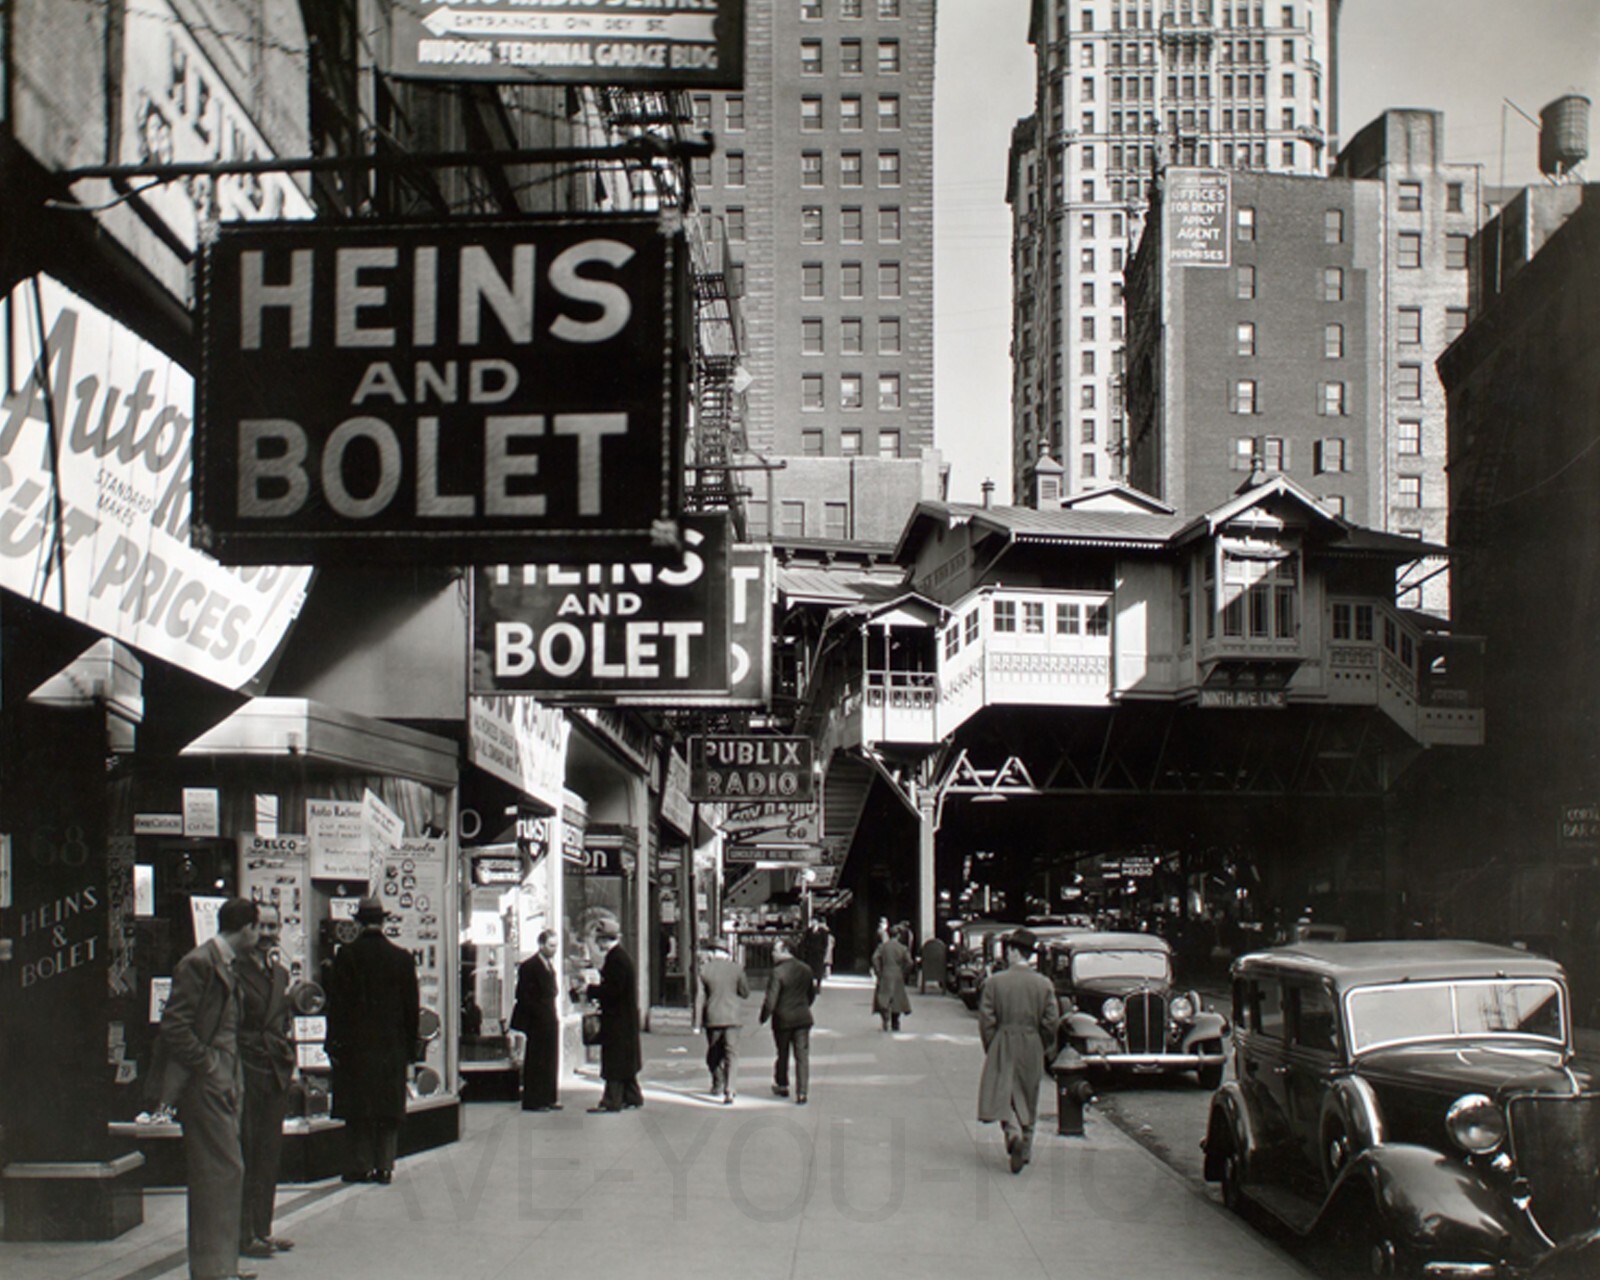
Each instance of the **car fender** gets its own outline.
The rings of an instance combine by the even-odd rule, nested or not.
[[[1182,1039],[1182,1052],[1193,1052],[1196,1045],[1210,1041],[1223,1041],[1228,1034],[1227,1020],[1213,1011],[1201,1011],[1195,1015],[1191,1024]]]
[[[1398,1248],[1424,1258],[1508,1260],[1526,1265],[1547,1248],[1528,1221],[1505,1196],[1468,1165],[1423,1145],[1399,1143],[1370,1147],[1356,1154],[1337,1178],[1312,1231],[1332,1229],[1374,1213],[1383,1232]]]
[[[1063,1016],[1061,1023],[1064,1034],[1078,1041],[1109,1038],[1099,1022],[1091,1015],[1076,1010]]]
[[[1557,1248],[1540,1260],[1530,1273],[1532,1280],[1590,1280],[1600,1273],[1600,1226],[1562,1242]]]
[[[1222,1160],[1230,1149],[1236,1149],[1243,1158],[1244,1167],[1248,1169],[1258,1149],[1255,1127],[1248,1099],[1237,1081],[1226,1081],[1213,1095],[1209,1109],[1206,1136],[1202,1144],[1204,1151],[1204,1176],[1209,1181],[1220,1181],[1222,1173]]]
[[[1383,1145],[1385,1138],[1385,1127],[1376,1093],[1366,1080],[1358,1076],[1347,1076],[1332,1083],[1324,1100],[1318,1123],[1318,1147],[1323,1147],[1332,1119],[1338,1121],[1348,1138],[1352,1155],[1366,1149]]]

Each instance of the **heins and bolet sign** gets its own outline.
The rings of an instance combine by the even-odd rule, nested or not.
[[[669,219],[620,217],[394,227],[334,227],[289,223],[224,229],[206,254],[202,283],[203,345],[197,485],[197,539],[230,560],[405,554],[457,563],[505,558],[508,537],[636,534],[677,513],[680,482],[678,423],[683,420],[684,256],[682,236]]]

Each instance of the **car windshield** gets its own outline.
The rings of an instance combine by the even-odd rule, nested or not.
[[[1503,979],[1411,983],[1362,988],[1347,996],[1353,1050],[1356,1054],[1382,1045],[1411,1041],[1450,1039],[1473,1040],[1497,1036],[1535,1037],[1565,1043],[1565,1027],[1560,988],[1552,981]]]
[[[1164,951],[1153,949],[1119,949],[1115,950],[1089,950],[1076,953],[1072,960],[1072,974],[1074,982],[1081,983],[1109,979],[1149,979],[1164,982],[1169,979],[1169,957]]]

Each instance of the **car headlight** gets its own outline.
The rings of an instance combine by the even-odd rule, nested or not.
[[[1190,996],[1180,995],[1172,1000],[1170,1006],[1170,1015],[1174,1020],[1185,1021],[1192,1019],[1195,1013],[1195,1002]]]
[[[1500,1146],[1506,1135],[1506,1121],[1501,1109],[1488,1096],[1481,1094],[1468,1094],[1457,1099],[1450,1107],[1446,1116],[1446,1128],[1453,1141],[1464,1150],[1474,1154],[1486,1154]]]
[[[1102,1017],[1104,1021],[1114,1024],[1122,1022],[1126,1014],[1124,1000],[1113,996],[1106,999],[1102,1006]]]

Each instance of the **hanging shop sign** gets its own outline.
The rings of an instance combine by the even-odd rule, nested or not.
[[[813,745],[810,738],[797,736],[699,735],[689,738],[689,757],[691,772],[691,799],[701,802],[767,800],[791,803],[814,800]]]
[[[739,845],[774,847],[793,846],[819,846],[821,839],[821,805],[813,801],[799,804],[789,804],[766,802],[726,803],[723,807],[723,815],[718,825],[726,842]]]
[[[195,540],[230,562],[408,557],[447,563],[504,562],[520,540],[589,537],[622,543],[677,515],[681,502],[688,296],[683,232],[675,216],[620,216],[395,226],[274,224],[226,226],[205,250],[200,290],[202,355]]]
[[[679,833],[692,837],[694,824],[693,802],[689,798],[690,775],[687,761],[673,749],[667,752],[665,773],[660,800],[661,818]]]
[[[151,165],[182,163],[268,160],[276,154],[168,0],[129,0],[121,7],[122,93],[120,159],[123,163]],[[199,244],[201,227],[214,220],[224,222],[313,217],[315,207],[287,173],[191,177],[181,181],[142,184],[136,198],[191,252]]]
[[[746,0],[416,0],[393,8],[392,75],[444,80],[615,85],[649,88],[742,89]]]
[[[1174,266],[1222,268],[1231,264],[1231,181],[1227,171],[1174,167],[1166,169],[1164,177],[1163,222],[1166,232],[1168,257]]]
[[[309,569],[268,566],[231,570],[189,545],[193,381],[176,362],[51,278],[40,275],[19,283],[0,303],[0,350],[9,362],[0,396],[0,586],[212,682],[237,690],[249,684],[270,660],[299,612],[310,580]]]
[[[728,529],[726,516],[685,517],[683,559],[671,568],[643,562],[478,567],[474,572],[472,693],[521,692],[556,701],[608,702],[626,694],[634,703],[650,699],[672,701],[679,692],[726,691],[728,684]]]
[[[565,774],[566,751],[570,728],[565,712],[528,697],[489,695],[468,698],[468,757],[474,764],[555,810],[560,808]]]
[[[764,707],[770,705],[772,674],[772,608],[774,577],[774,556],[770,545],[734,544],[729,555],[729,681],[726,693],[680,695],[675,701],[692,706]]]

